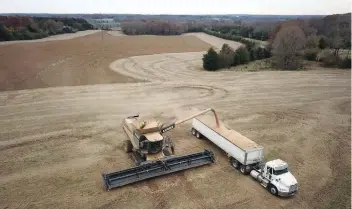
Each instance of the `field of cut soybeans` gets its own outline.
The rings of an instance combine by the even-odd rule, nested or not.
[[[351,115],[351,74],[349,70],[315,68],[302,71],[279,71],[239,72],[229,71],[207,72],[202,69],[202,54],[211,46],[219,50],[225,41],[202,33],[174,36],[121,36],[117,33],[106,33],[97,32],[74,37],[24,43],[0,44],[0,208],[149,208],[153,209],[172,208],[290,208],[346,208],[350,207],[351,163]],[[216,154],[216,164],[193,169],[127,186],[107,192],[103,189],[101,173],[120,170],[134,166],[131,158],[123,151],[122,144],[125,139],[121,124],[123,118],[139,113],[141,117],[154,118],[163,122],[172,122],[209,107],[216,109],[221,121],[264,147],[266,161],[279,158],[288,162],[289,168],[299,183],[299,193],[292,198],[279,198],[272,195],[248,176],[242,175],[231,167],[224,152],[208,141],[197,139],[190,134],[191,123],[186,123],[169,132],[176,147],[175,151],[178,155],[202,151],[207,148]],[[239,43],[226,41],[234,48],[239,47]]]

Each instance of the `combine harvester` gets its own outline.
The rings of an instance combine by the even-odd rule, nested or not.
[[[215,161],[214,155],[211,151],[205,150],[202,152],[179,156],[174,156],[174,146],[170,138],[162,136],[162,134],[173,129],[178,125],[193,118],[211,111],[214,113],[216,125],[219,123],[215,110],[211,109],[208,109],[184,119],[168,125],[161,124],[156,121],[148,121],[140,120],[138,116],[133,116],[126,118],[123,122],[123,129],[129,139],[124,141],[124,150],[128,153],[132,152],[132,156],[135,162],[136,166],[128,169],[106,174],[102,174],[105,191],[108,190],[144,180],[172,173],[209,164],[214,163]]]

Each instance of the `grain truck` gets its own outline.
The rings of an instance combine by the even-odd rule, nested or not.
[[[264,152],[263,147],[237,132],[227,127],[222,123],[215,124],[213,120],[209,120],[197,118],[193,118],[191,133],[198,138],[205,137],[227,153],[230,162],[233,167],[240,170],[240,172],[246,175],[250,174],[255,179],[265,188],[274,195],[283,196],[290,196],[296,194],[298,187],[295,177],[289,172],[287,163],[279,159],[264,163]]]

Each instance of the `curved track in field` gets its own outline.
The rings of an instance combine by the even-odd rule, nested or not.
[[[138,56],[118,60],[110,64],[111,69],[125,75],[147,81],[142,83],[90,85],[1,92],[0,97],[0,183],[3,187],[0,191],[0,205],[11,208],[24,208],[28,207],[43,208],[167,208],[171,207],[188,208],[310,208],[328,201],[332,195],[327,188],[332,183],[340,181],[342,172],[349,165],[337,159],[348,159],[350,143],[349,137],[350,125],[350,72],[338,70],[292,72],[258,72],[254,73],[218,72],[201,72],[201,52],[192,52]],[[109,192],[103,192],[100,173],[131,167],[132,163],[121,147],[125,137],[121,129],[121,122],[124,117],[138,113],[148,118],[152,117],[165,122],[186,116],[209,106],[217,110],[221,119],[231,127],[264,146],[267,159],[281,158],[289,162],[290,167],[300,184],[300,193],[294,198],[285,199],[273,197],[249,177],[243,176],[231,168],[224,153],[206,140],[199,141],[191,136],[189,123],[184,124],[170,132],[176,145],[176,154],[182,154],[201,151],[206,148],[214,151],[217,157],[216,165],[203,167],[125,187]]]

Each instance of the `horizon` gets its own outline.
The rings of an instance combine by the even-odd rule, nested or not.
[[[219,0],[215,2],[208,0],[199,1],[197,0],[181,0],[168,2],[160,0],[155,0],[151,2],[136,0],[123,1],[105,0],[96,1],[92,0],[68,0],[54,1],[28,0],[24,4],[22,0],[2,0],[0,14],[16,14],[20,13],[31,14],[104,14],[141,15],[230,15],[288,15],[297,16],[318,15],[318,16],[347,13],[351,13],[351,4],[349,0],[337,0],[333,1],[327,0],[300,0],[292,1],[266,0],[265,2],[258,0],[249,0],[244,3],[238,0]]]
[[[232,15],[243,16],[323,16],[341,14],[348,14],[352,12],[340,13],[320,14],[265,14],[245,13],[239,14],[235,13],[209,14],[190,14],[192,13],[183,14],[157,13],[58,13],[38,12],[27,12],[5,13],[1,13],[0,11],[0,15],[15,14],[13,15],[20,14],[36,14],[57,15],[144,15],[149,16],[147,15],[153,16],[153,15],[157,16],[161,15],[174,16],[228,16]]]

